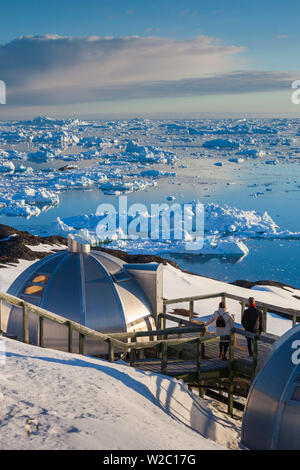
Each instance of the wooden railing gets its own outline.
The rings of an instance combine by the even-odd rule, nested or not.
[[[29,311],[39,317],[39,346],[44,347],[44,321],[45,319],[68,328],[68,351],[73,353],[73,331],[79,332],[79,353],[84,355],[84,338],[87,337],[108,343],[113,342],[115,346],[125,349],[127,344],[116,339],[112,339],[110,335],[104,334],[89,328],[78,323],[67,319],[64,317],[48,311],[40,307],[36,306],[16,297],[6,293],[0,293],[0,301],[7,303],[12,306],[14,306],[22,309],[22,330],[23,328],[22,341],[25,343],[29,344]],[[2,323],[1,319],[2,315],[0,309],[0,331],[2,331],[1,327]]]
[[[219,298],[224,301],[228,299],[239,301],[241,308],[241,318],[242,318],[248,299],[247,297],[240,296],[224,292],[211,294],[185,297],[181,298],[163,299],[164,313],[166,314],[168,305],[176,304],[181,303],[189,303],[189,321],[192,321],[194,312],[194,303],[197,301],[206,300],[215,298]],[[256,300],[256,306],[262,308],[263,322],[263,331],[266,332],[267,330],[267,315],[268,311],[273,313],[282,314],[286,317],[289,317],[291,320],[294,327],[300,317],[300,311],[298,310],[288,308],[280,307],[276,305],[263,302]]]

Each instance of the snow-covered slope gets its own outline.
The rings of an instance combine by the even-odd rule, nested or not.
[[[182,383],[164,376],[141,372],[123,364],[111,364],[103,360],[34,347],[13,340],[5,339],[6,353],[6,364],[0,368],[0,449],[153,449],[217,449],[221,447],[206,437],[211,437],[227,445],[236,437],[237,433],[230,421],[221,416],[215,416],[205,402],[192,395]],[[35,422],[29,428],[29,436],[26,431],[26,422],[29,418]]]

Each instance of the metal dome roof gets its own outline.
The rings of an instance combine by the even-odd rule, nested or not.
[[[110,333],[131,331],[141,329],[152,329],[153,323],[152,317],[153,313],[152,304],[149,294],[149,285],[144,290],[140,272],[136,277],[134,271],[143,269],[150,274],[159,271],[159,265],[133,265],[127,264],[115,257],[100,251],[90,251],[86,248],[74,251],[69,249],[48,256],[30,266],[17,278],[9,288],[8,293],[15,296],[98,331]],[[20,315],[15,307],[11,312],[8,319],[7,332],[21,337],[22,328]],[[38,329],[37,325],[30,327],[30,342],[37,344]],[[53,331],[51,344],[55,342],[55,338],[58,334]]]
[[[287,332],[274,344],[272,353],[267,361],[256,377],[251,387],[243,420],[242,437],[242,443],[249,448],[255,450],[283,449],[288,450],[300,450],[300,444],[300,324]]]

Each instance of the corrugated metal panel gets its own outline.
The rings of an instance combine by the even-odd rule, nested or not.
[[[85,286],[87,325],[93,329],[104,332],[121,332],[126,331],[126,327],[123,308],[122,304],[115,287],[112,278],[98,259],[92,255],[89,256],[84,255]]]
[[[82,307],[81,284],[80,255],[78,254],[70,254],[68,253],[60,260],[46,287],[40,306],[45,309],[58,314],[62,314],[67,318],[76,322],[80,323],[82,318]]]
[[[131,330],[153,328],[152,311],[148,296],[140,282],[123,268],[124,262],[108,254],[96,251],[89,253],[63,251],[45,258],[35,263],[23,272],[12,285],[8,292],[66,318],[85,325],[95,330],[111,333],[127,331],[127,324]],[[66,327],[57,325],[49,321],[45,321],[44,328],[44,336],[45,346],[65,350],[67,346],[68,331]],[[8,330],[9,334],[16,334],[22,340],[22,317],[20,309],[10,309]],[[102,345],[99,350],[99,342],[87,340],[86,351],[91,354],[98,354],[106,352],[107,345]],[[37,317],[30,317],[30,341],[34,344],[38,343],[38,327]],[[31,296],[23,294],[28,286],[41,286],[41,292]],[[33,279],[42,274],[48,275],[42,283],[38,283]],[[74,351],[78,350],[78,333],[75,337]]]
[[[273,352],[268,360],[253,382],[248,398],[246,409],[244,414],[242,430],[242,441],[244,445],[253,450],[288,449],[300,449],[300,440],[294,436],[295,432],[300,437],[300,402],[293,402],[291,399],[294,387],[294,383],[300,372],[300,365],[293,364],[292,355],[294,351],[292,347],[293,342],[300,339],[300,325],[285,333],[275,344]]]

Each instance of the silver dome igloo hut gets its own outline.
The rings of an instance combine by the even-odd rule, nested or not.
[[[287,332],[274,344],[272,353],[267,361],[254,380],[248,398],[246,409],[244,414],[242,432],[242,443],[251,450],[300,450],[300,324]]]
[[[48,256],[38,261],[22,272],[9,288],[8,293],[49,311],[103,333],[113,333],[151,330],[155,329],[154,316],[162,311],[162,266],[156,263],[142,264],[127,264],[118,258],[101,251],[90,251],[90,245],[69,238],[69,244],[68,249]],[[45,347],[67,350],[67,328],[45,319],[44,332],[44,341]],[[12,307],[8,314],[6,332],[22,340],[22,311],[18,308]],[[31,313],[29,319],[30,323],[29,340],[31,344],[38,344],[39,338],[38,317]],[[101,354],[105,345],[94,340],[87,339],[85,349],[86,353],[93,354]],[[78,351],[79,336],[77,332],[73,333],[74,352]]]

